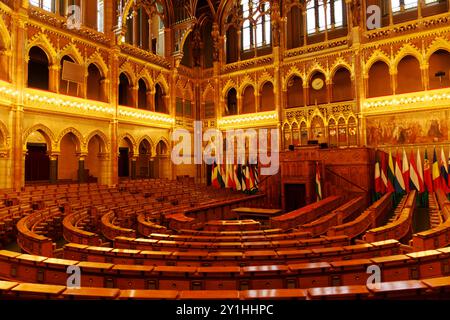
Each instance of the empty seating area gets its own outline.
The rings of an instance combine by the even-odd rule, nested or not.
[[[450,275],[450,250],[444,246],[446,238],[439,233],[448,220],[448,200],[440,193],[435,194],[436,205],[444,221],[440,226],[409,238],[416,200],[416,192],[408,193],[394,209],[392,194],[387,194],[368,207],[364,197],[330,196],[299,209],[270,218],[270,226],[260,224],[258,220],[239,220],[232,209],[241,206],[256,207],[264,203],[265,194],[248,195],[196,185],[190,178],[176,181],[152,179],[122,182],[116,189],[96,184],[28,187],[21,192],[3,193],[1,230],[15,237],[22,252],[0,250],[0,294],[7,299],[24,298],[79,299],[83,298],[110,299],[197,299],[206,293],[210,299],[368,299],[384,297],[411,297],[419,293],[432,297],[443,297],[448,285],[443,279]],[[68,266],[78,266],[81,271],[82,288],[78,292],[66,287]],[[367,268],[372,265],[380,266],[382,286],[378,288],[367,288]],[[393,219],[383,225],[389,212],[395,209]],[[428,240],[421,248],[417,243],[418,238]],[[193,189],[202,190],[200,195]]]

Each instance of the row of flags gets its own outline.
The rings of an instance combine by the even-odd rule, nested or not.
[[[255,164],[251,164],[241,165],[225,164],[219,165],[214,162],[212,169],[211,184],[216,188],[230,188],[234,190],[246,192],[256,192],[258,189],[259,177],[258,170],[258,166]]]
[[[388,192],[402,193],[409,192],[412,190],[416,190],[420,193],[426,192],[430,193],[439,189],[443,190],[446,194],[450,193],[450,152],[448,157],[445,156],[444,150],[441,146],[440,158],[437,157],[436,148],[434,148],[433,157],[433,161],[430,165],[426,149],[422,167],[422,158],[419,148],[415,154],[412,149],[408,158],[404,148],[401,155],[398,151],[394,158],[390,150],[388,154],[381,151],[376,151],[375,174],[375,191],[379,196]]]

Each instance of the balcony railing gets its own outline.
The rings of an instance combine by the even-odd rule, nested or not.
[[[46,112],[65,113],[96,117],[111,117],[115,111],[111,105],[107,103],[79,98],[36,89],[27,88],[24,92],[24,100],[25,108],[34,109],[38,109]]]
[[[395,95],[366,99],[362,105],[362,113],[367,114],[374,114],[404,111],[423,110],[441,107],[448,107],[450,104],[450,88],[443,88],[445,89],[440,89]]]

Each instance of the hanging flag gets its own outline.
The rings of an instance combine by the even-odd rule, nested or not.
[[[238,164],[237,169],[237,177],[241,187],[240,190],[242,191],[246,191],[247,189],[245,181],[245,177],[243,173],[243,166],[240,164]]]
[[[321,182],[321,178],[320,171],[319,162],[316,162],[316,175],[315,179],[316,195],[317,201],[323,200],[322,199],[322,193]]]
[[[424,165],[424,184],[425,182],[426,189],[429,193],[433,192],[434,188],[433,187],[433,181],[431,172],[431,168],[427,153],[427,151],[425,148]]]
[[[397,152],[395,164],[395,178],[394,182],[395,188],[396,193],[402,193],[406,190],[405,187],[405,183],[403,177],[401,166],[401,162],[399,153]]]
[[[433,160],[432,169],[432,174],[433,184],[434,190],[442,189],[441,184],[441,179],[439,167],[436,152],[436,148],[434,148]]]
[[[234,174],[233,165],[231,164],[227,164],[227,181],[228,187],[234,190],[236,189],[236,184],[234,179],[235,175]]]
[[[450,148],[449,150],[448,165],[448,175],[449,173],[448,180],[448,186],[450,189]]]
[[[218,179],[219,188],[223,188],[225,187],[224,176],[223,178],[224,172],[223,166],[224,165],[221,164],[217,165],[217,181]]]
[[[259,179],[258,164],[255,164],[253,167],[254,171],[255,185],[257,189],[259,185]]]
[[[395,190],[394,186],[395,184],[395,172],[392,155],[391,151],[389,151],[389,156],[387,172],[388,182],[388,192],[394,192]]]
[[[389,189],[387,175],[387,167],[386,158],[387,154],[384,152],[382,152],[381,155],[381,171],[382,189],[382,193],[385,194]]]
[[[378,151],[376,151],[375,170],[374,174],[375,184],[375,194],[376,192],[379,196],[382,192],[382,183],[383,183],[381,179],[380,164],[378,155]]]
[[[410,191],[410,173],[409,162],[404,148],[403,148],[402,167],[402,174],[404,181],[405,189],[408,194]]]
[[[420,180],[417,166],[414,156],[413,150],[411,150],[410,157],[410,180],[413,188],[414,187],[420,194],[423,190],[422,191],[421,186],[419,180]]]
[[[233,179],[235,184],[235,188],[237,191],[241,191],[242,190],[241,181],[239,180],[238,173],[238,165],[234,164],[236,165],[233,165]]]
[[[443,189],[445,193],[449,193],[450,191],[448,187],[448,169],[447,167],[448,161],[445,156],[444,151],[442,145],[441,147],[441,154],[440,167],[441,183],[442,189]]]
[[[419,188],[420,188],[419,192],[423,192],[425,191],[424,180],[424,175],[423,171],[421,154],[419,149],[417,149],[417,153],[416,164],[417,171],[419,182]]]
[[[212,168],[211,182],[212,186],[216,188],[220,188],[220,185],[218,179],[218,167],[216,163],[213,163]]]

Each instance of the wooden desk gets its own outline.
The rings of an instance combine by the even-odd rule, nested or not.
[[[339,299],[337,298],[346,299],[352,299],[364,296],[366,297],[369,296],[369,291],[366,286],[360,285],[355,285],[353,286],[344,286],[326,287],[312,288],[308,289],[308,293],[311,299]]]
[[[247,217],[254,218],[252,217],[257,217],[263,219],[267,219],[271,217],[273,217],[281,213],[282,213],[282,209],[273,209],[259,208],[243,207],[240,207],[232,209],[232,212],[236,213],[239,219]]]
[[[124,300],[128,299],[151,300],[175,300],[178,295],[178,291],[174,290],[121,290],[120,294],[119,299]]]
[[[241,296],[244,300],[249,299],[266,299],[270,300],[283,299],[293,299],[306,300],[306,295],[305,290],[301,289],[262,289],[258,290],[250,290],[242,291]]]
[[[239,300],[239,291],[233,290],[192,290],[190,291],[182,291],[179,298],[182,300],[190,299],[195,300],[195,299],[206,300],[210,299],[231,300]]]
[[[85,287],[80,289],[72,288],[68,288],[63,292],[63,296],[67,298],[77,299],[114,299],[119,296],[120,291],[119,289],[101,288],[91,288]]]

